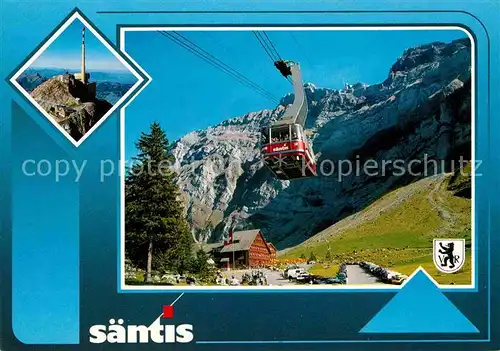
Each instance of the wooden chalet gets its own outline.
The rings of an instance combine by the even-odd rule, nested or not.
[[[206,248],[208,251],[222,267],[249,268],[269,265],[276,257],[276,249],[272,243],[267,242],[261,231],[258,228],[253,230],[237,231],[233,232],[232,242],[225,244],[224,243],[214,244]]]
[[[266,244],[268,244],[271,254],[272,259],[275,259],[277,254],[277,250],[273,244],[269,242]]]

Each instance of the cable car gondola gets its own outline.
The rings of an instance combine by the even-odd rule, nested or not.
[[[277,178],[284,180],[316,176],[316,164],[313,151],[303,129],[307,116],[308,108],[299,65],[291,61],[280,60],[274,63],[276,67],[286,79],[290,74],[293,81],[294,93],[295,95],[293,104],[287,107],[281,119],[261,129],[261,152],[263,160],[268,168],[275,174]]]

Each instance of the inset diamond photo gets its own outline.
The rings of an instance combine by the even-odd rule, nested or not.
[[[134,85],[140,83],[141,78],[99,34],[83,17],[76,12],[26,63],[12,78],[11,82],[61,131],[77,146],[118,106],[133,89]]]

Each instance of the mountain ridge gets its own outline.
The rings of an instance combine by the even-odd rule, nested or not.
[[[174,169],[178,175],[177,181],[186,205],[186,214],[192,226],[194,235],[200,241],[218,241],[231,228],[260,228],[271,241],[280,249],[296,245],[343,218],[362,209],[395,187],[410,183],[421,178],[417,176],[346,176],[340,182],[335,180],[339,173],[337,169],[330,178],[323,176],[291,182],[276,180],[262,164],[258,145],[260,128],[279,117],[293,96],[288,94],[275,109],[253,112],[227,120],[201,131],[193,131],[173,143],[171,151],[175,158]],[[367,160],[422,159],[426,154],[435,159],[451,161],[460,154],[470,157],[470,40],[460,39],[449,43],[431,43],[407,49],[389,69],[388,77],[381,83],[370,85],[359,83],[348,85],[342,90],[319,88],[310,83],[304,84],[310,108],[306,126],[320,165],[324,160]]]
[[[135,84],[130,73],[115,72],[109,73],[97,71],[91,72],[92,81],[96,83],[97,98],[101,100],[105,100],[113,105]],[[66,74],[66,72],[71,73],[75,73],[75,70],[55,69],[29,68],[17,78],[18,83],[29,93],[30,93],[40,85],[51,78]]]

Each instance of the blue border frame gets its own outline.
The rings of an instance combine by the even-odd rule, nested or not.
[[[488,229],[487,237],[488,291],[488,326],[488,339],[446,339],[412,340],[406,339],[386,340],[382,339],[374,340],[303,340],[223,341],[195,341],[199,344],[291,344],[368,343],[372,342],[381,343],[408,342],[412,343],[465,342],[491,342],[491,255],[490,251],[491,239],[491,219],[489,215],[485,225]],[[462,13],[471,17],[481,25],[486,36],[488,72],[490,72],[490,38],[484,23],[477,17],[466,11],[447,10],[425,11],[420,10],[409,11],[308,11],[293,10],[289,11],[97,11],[101,14],[159,14],[266,14],[300,14],[315,13],[320,14],[337,13]],[[298,294],[309,293],[343,293],[356,292],[360,293],[369,292],[396,293],[401,290],[377,289],[340,289],[305,291],[287,289],[271,290],[220,290],[216,289],[204,290],[170,290],[166,289],[150,290],[122,290],[120,286],[122,269],[119,256],[118,259],[117,275],[118,293],[191,293],[195,294],[202,293],[294,293]],[[350,26],[387,26],[391,25],[398,26],[458,26],[469,32],[475,41],[476,75],[474,84],[478,87],[478,54],[477,37],[471,29],[463,24],[447,23],[432,24],[428,23],[397,23],[385,24],[377,23],[375,24],[358,24]],[[208,24],[197,25],[207,27],[211,26],[222,27],[281,26],[308,27],[321,26],[317,23],[305,24],[281,23],[277,25],[265,23],[254,24],[246,23],[236,24],[232,23]],[[133,27],[196,27],[192,24],[126,25],[120,23],[117,27],[117,42],[122,41],[120,28]],[[457,293],[469,293],[478,291],[478,255],[475,255],[475,287],[471,289],[440,289],[444,293],[450,292]],[[491,107],[490,100],[491,82],[488,76],[486,96],[487,100],[487,107],[488,125],[491,125],[490,111]],[[121,255],[121,219],[119,217],[118,255]],[[491,128],[488,132],[488,145],[485,151],[489,159],[491,154],[490,141]],[[476,233],[474,243],[476,249],[479,245],[477,220],[475,226]],[[477,136],[478,100],[476,91],[476,136]],[[491,200],[488,196],[488,212],[491,216]],[[477,195],[474,202],[474,212],[477,213]],[[338,24],[345,28],[348,24]],[[322,26],[335,26],[330,23]]]
[[[170,289],[136,290],[132,289],[123,290],[120,285],[122,270],[120,257],[118,257],[117,275],[118,289],[118,293],[180,293],[184,292],[195,293],[312,293],[333,293],[358,292],[397,293],[401,289],[372,289],[368,288],[338,289],[305,290],[283,288],[266,290],[262,289],[233,289],[229,290],[225,289],[193,290]],[[238,25],[232,24],[208,24],[206,25],[166,24],[152,25],[117,25],[117,41],[119,45],[124,38],[121,37],[121,29],[138,27],[142,28],[153,27],[178,27],[180,30],[184,27],[250,27],[254,26],[283,27],[291,26],[298,27],[336,27],[336,25],[320,24],[301,24],[297,25],[287,24],[242,24]],[[409,26],[407,27],[436,26],[457,26],[468,32],[474,39],[476,46],[477,44],[477,38],[473,31],[467,26],[455,24],[445,24],[435,25],[434,24],[394,24],[393,27]],[[478,273],[476,268],[474,279],[474,288],[453,289],[455,288],[439,288],[442,292],[465,293],[478,292]],[[392,25],[384,24],[359,24],[354,25],[342,25],[337,27],[374,27],[378,26],[389,27]],[[121,217],[118,217],[119,232],[117,244],[119,249],[119,255],[121,255],[121,236],[122,226]],[[478,247],[478,229],[475,227],[476,233],[474,239],[474,247]],[[478,64],[476,59],[476,65],[475,69],[476,77],[476,82],[473,83],[477,85],[477,71]],[[475,255],[475,260],[474,264],[477,269],[478,263],[478,255]],[[121,204],[124,199],[120,199],[119,208],[121,215]],[[474,203],[474,211],[476,211],[476,196]],[[103,13],[123,13],[121,12],[100,12]],[[474,54],[477,59],[477,46]],[[477,90],[476,92],[476,104],[477,102]],[[490,243],[488,239],[488,250]],[[163,13],[171,13],[169,12],[160,12]],[[477,112],[475,116],[477,120]]]
[[[113,42],[109,40],[105,34],[77,7],[75,7],[68,15],[63,18],[60,22],[26,57],[23,61],[14,68],[8,76],[4,78],[7,84],[21,97],[23,102],[28,104],[28,105],[36,110],[38,114],[42,116],[44,122],[48,122],[42,112],[32,105],[30,101],[12,84],[11,79],[24,65],[32,56],[36,54],[47,41],[76,13],[77,13],[88,22],[99,35],[110,45],[113,50],[134,69],[143,80],[140,84],[136,86],[128,97],[117,106],[113,114],[119,113],[123,107],[132,99],[136,97],[138,92],[146,85],[149,83],[149,78],[132,62],[121,51]],[[78,148],[70,142],[64,138],[73,147],[70,151],[66,145],[62,145],[64,151],[69,152],[73,154]],[[61,133],[52,125],[48,126],[57,131],[57,136]]]

